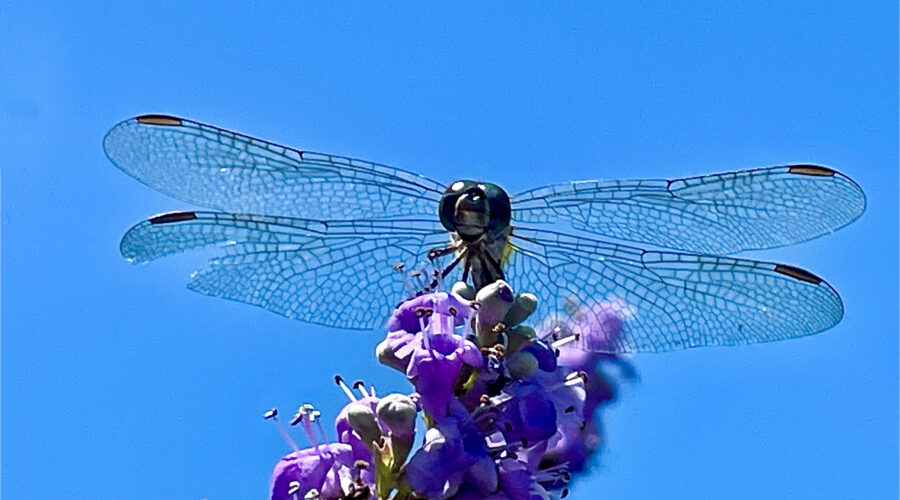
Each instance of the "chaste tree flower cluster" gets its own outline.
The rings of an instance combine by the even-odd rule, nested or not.
[[[537,298],[527,293],[515,295],[508,284],[500,280],[476,292],[471,287],[458,282],[450,293],[439,292],[420,295],[399,305],[387,323],[389,333],[376,349],[378,361],[405,374],[415,389],[411,394],[392,394],[380,397],[360,386],[356,394],[337,376],[336,381],[351,400],[335,419],[337,442],[327,442],[319,413],[310,405],[302,405],[290,423],[302,426],[314,446],[298,450],[279,422],[278,427],[295,450],[277,462],[270,481],[271,500],[328,499],[391,500],[422,499],[472,499],[511,500],[560,498],[566,496],[573,476],[585,470],[601,443],[601,424],[595,417],[597,408],[615,399],[615,380],[635,375],[628,361],[607,353],[620,335],[625,312],[618,303],[610,301],[588,305],[572,302],[566,321],[546,321],[534,328],[523,323],[536,308]],[[419,416],[424,423],[424,434],[416,432]],[[277,422],[276,409],[265,415]]]

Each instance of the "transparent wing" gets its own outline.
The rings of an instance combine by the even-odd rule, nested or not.
[[[622,336],[607,350],[614,352],[655,352],[696,347],[759,343],[804,336],[823,331],[835,325],[843,315],[842,303],[836,291],[820,278],[800,269],[784,265],[718,256],[652,251],[548,231],[537,231],[516,227],[511,238],[512,251],[508,258],[507,274],[515,290],[535,293],[539,298],[539,317],[565,320],[564,311],[572,301],[588,304],[614,304],[624,324]],[[591,312],[601,324],[605,321],[595,309]]]
[[[747,250],[771,248],[801,242],[832,232],[855,220],[865,210],[865,197],[859,186],[845,175],[825,167],[809,165],[794,165],[749,170],[671,180],[619,180],[571,182],[530,190],[513,197],[513,221],[518,223],[568,221],[575,229],[612,238],[698,253],[725,254]]]
[[[146,115],[121,122],[109,131],[104,140],[105,153],[117,167],[149,186],[173,197],[195,204],[229,212],[277,214],[296,217],[325,219],[366,218],[399,215],[434,215],[443,188],[440,184],[422,176],[386,166],[338,156],[302,151],[181,118],[158,115]]]
[[[383,325],[395,305],[409,295],[393,265],[402,262],[410,269],[420,263],[428,249],[448,243],[447,233],[436,221],[423,219],[329,221],[325,222],[293,218],[208,212],[173,212],[148,219],[131,228],[121,241],[121,252],[130,261],[140,263],[171,254],[212,245],[222,245],[225,254],[210,259],[209,266],[194,273],[187,287],[200,293],[256,305],[290,318],[335,327],[354,329],[372,329]]]

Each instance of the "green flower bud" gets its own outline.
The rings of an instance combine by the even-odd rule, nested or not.
[[[485,287],[478,291],[475,299],[479,306],[478,312],[479,318],[479,323],[483,323],[487,326],[493,326],[502,321],[513,304],[515,299],[510,286],[504,281],[498,280]]]
[[[515,353],[506,359],[506,367],[511,377],[518,379],[526,378],[532,375],[538,368],[538,361],[530,352],[520,351]]]
[[[454,283],[451,289],[451,292],[467,300],[474,300],[476,295],[474,288],[466,283],[461,281]]]
[[[381,420],[390,430],[390,447],[392,454],[392,469],[397,471],[407,458],[415,437],[415,426],[417,414],[416,404],[407,396],[400,394],[390,394],[380,399],[376,407],[376,412]]]
[[[508,342],[507,351],[509,352],[513,352],[532,341],[535,337],[535,332],[532,327],[524,325],[520,325],[507,329],[507,344]]]
[[[390,430],[392,436],[405,437],[414,434],[417,414],[417,409],[415,404],[408,396],[400,394],[391,394],[381,398],[378,403],[376,409],[376,413],[381,420]]]
[[[491,346],[497,343],[499,330],[495,328],[500,324],[514,302],[514,296],[510,287],[506,282],[499,280],[483,288],[476,294],[476,301],[479,305],[476,326],[475,324],[476,335],[481,346]]]
[[[375,417],[375,413],[371,410],[369,406],[361,403],[353,403],[347,408],[348,413],[347,415],[348,421],[352,427],[363,440],[367,444],[375,443],[379,442],[382,436],[380,427]]]
[[[516,296],[515,300],[506,315],[503,321],[507,326],[513,326],[521,323],[534,312],[537,306],[537,297],[529,293],[523,293]]]
[[[409,359],[402,360],[396,357],[394,350],[390,348],[391,339],[386,339],[379,343],[375,350],[378,361],[385,365],[393,368],[405,374],[409,362]]]

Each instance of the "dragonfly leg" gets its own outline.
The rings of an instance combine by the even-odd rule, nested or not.
[[[428,290],[432,290],[436,288],[441,282],[465,257],[466,253],[465,247],[461,253],[445,268],[439,272],[435,269],[435,279],[431,283],[428,288]]]
[[[466,260],[461,281],[465,283],[468,279],[470,271],[471,263],[470,259],[466,259]]]
[[[438,258],[458,250],[461,244],[455,244],[442,248],[434,248],[429,250],[427,255],[430,260],[434,260]]]
[[[483,252],[485,259],[491,266],[495,270],[496,274],[496,278],[491,281],[501,280],[505,280],[504,274],[501,266],[499,262],[488,252]]]

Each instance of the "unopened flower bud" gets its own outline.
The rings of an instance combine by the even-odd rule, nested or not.
[[[531,376],[538,368],[538,361],[534,355],[526,351],[519,351],[507,358],[506,363],[507,370],[512,378],[517,379],[522,379]]]
[[[367,445],[373,442],[378,442],[381,438],[381,430],[373,412],[368,405],[357,403],[351,403],[347,409],[347,418],[354,431],[358,434]]]
[[[397,357],[392,346],[393,342],[391,338],[389,337],[379,343],[375,350],[378,361],[383,364],[399,371],[405,373],[409,363],[409,358],[401,359]]]
[[[497,342],[498,331],[496,327],[502,322],[514,301],[514,296],[511,288],[505,281],[498,280],[480,290],[476,296],[476,301],[479,305],[476,328],[476,333],[481,346],[490,346]]]
[[[509,326],[517,325],[521,323],[534,312],[537,306],[537,297],[529,293],[523,293],[517,295],[514,302],[504,318],[503,322]]]
[[[470,285],[464,282],[460,281],[455,283],[452,287],[451,292],[467,300],[474,300],[476,295],[475,289]]]
[[[506,333],[507,335],[507,351],[512,352],[517,350],[524,345],[530,344],[535,337],[535,332],[532,327],[524,325],[519,325],[515,327],[507,329]]]
[[[514,296],[511,287],[504,281],[498,280],[483,288],[476,295],[476,301],[480,306],[478,311],[479,317],[479,322],[491,326],[501,322],[514,302]]]
[[[378,416],[381,420],[390,430],[392,436],[405,437],[414,434],[415,430],[415,423],[417,414],[416,405],[408,396],[400,394],[390,394],[380,399],[377,405],[376,410]]]
[[[416,404],[407,396],[400,394],[391,394],[382,398],[375,409],[379,418],[390,430],[390,437],[393,469],[397,470],[405,461],[413,444],[415,436],[415,426],[417,414]]]

